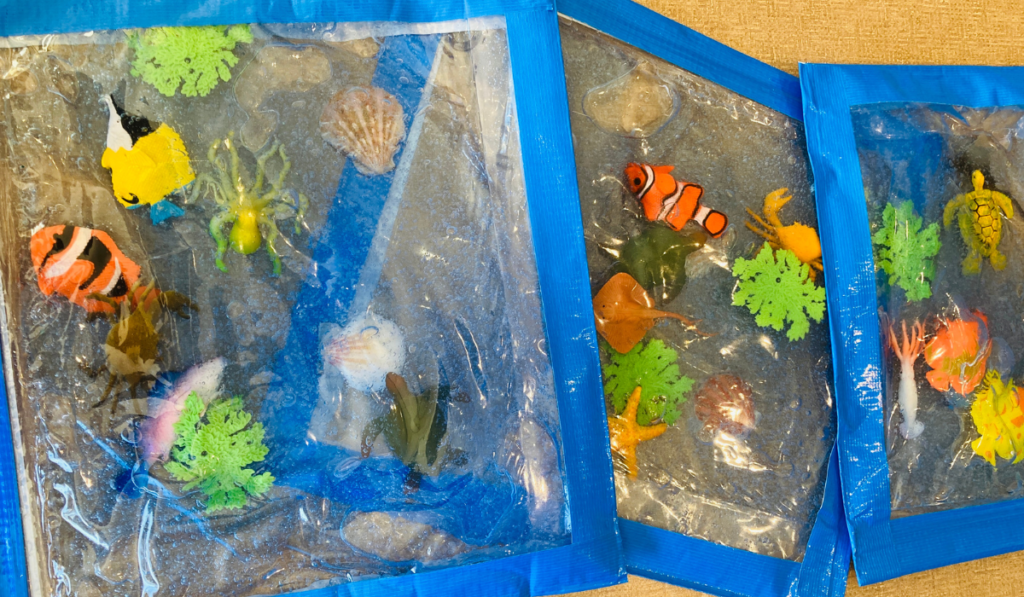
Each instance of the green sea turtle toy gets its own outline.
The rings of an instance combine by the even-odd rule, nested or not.
[[[957,216],[962,237],[968,248],[968,256],[963,260],[962,270],[964,275],[979,274],[983,258],[989,258],[992,267],[999,272],[1006,267],[1006,256],[998,251],[998,246],[1002,238],[1003,216],[1009,219],[1013,217],[1013,206],[1009,197],[996,191],[983,189],[985,178],[980,170],[975,170],[972,175],[973,192],[960,195],[948,202],[944,209],[943,222],[947,229],[951,224],[955,213]]]

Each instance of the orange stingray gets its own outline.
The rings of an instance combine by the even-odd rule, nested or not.
[[[935,337],[926,345],[924,353],[926,362],[934,369],[925,375],[932,387],[939,391],[946,391],[950,389],[964,396],[974,391],[984,377],[987,359],[991,350],[991,342],[988,338],[986,317],[975,309],[970,320],[957,319],[943,320]],[[982,341],[982,332],[984,332],[984,346],[980,345]]]
[[[618,352],[627,353],[638,343],[655,324],[655,320],[661,318],[674,318],[692,327],[696,326],[696,322],[675,313],[653,309],[654,302],[650,296],[634,278],[626,273],[619,273],[612,277],[597,294],[593,300],[597,331]]]

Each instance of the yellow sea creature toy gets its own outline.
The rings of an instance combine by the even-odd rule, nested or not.
[[[282,144],[276,142],[267,150],[256,156],[256,171],[252,185],[245,185],[246,173],[240,160],[232,132],[226,138],[212,142],[207,155],[208,162],[216,168],[216,174],[204,173],[199,176],[190,201],[197,195],[204,194],[211,197],[219,210],[210,221],[209,231],[217,245],[216,266],[224,272],[228,271],[224,258],[229,247],[238,254],[250,255],[264,245],[271,259],[274,276],[280,275],[282,266],[276,246],[280,233],[276,220],[294,219],[294,233],[301,234],[305,213],[310,203],[303,193],[295,193],[283,187],[292,165]],[[267,179],[267,162],[277,155],[280,165],[276,179]],[[221,147],[227,151],[228,162],[220,154]],[[223,230],[230,223],[231,229],[226,237]]]
[[[189,156],[181,137],[168,125],[161,123],[155,129],[149,120],[126,113],[109,95],[104,97],[109,113],[106,147],[102,157],[102,166],[110,170],[114,194],[118,201],[128,209],[135,209],[149,204],[151,218],[154,224],[158,224],[168,218],[184,215],[184,210],[168,200],[168,196],[182,189],[194,181],[195,174],[190,164]]]
[[[975,453],[982,457],[992,465],[996,465],[995,456],[1017,463],[1024,459],[1024,412],[1021,408],[1022,389],[1015,387],[1012,379],[1004,384],[999,373],[993,369],[986,374],[982,388],[976,394],[976,398],[971,409],[971,414],[980,437],[971,442],[971,446]]]
[[[782,207],[792,199],[787,188],[781,188],[770,193],[765,197],[763,205],[763,219],[747,207],[748,214],[754,219],[755,223],[746,222],[747,228],[765,239],[774,250],[783,249],[792,252],[800,261],[810,266],[810,279],[814,281],[816,271],[823,271],[821,243],[815,229],[798,222],[785,226],[781,223],[778,214]]]
[[[985,178],[980,169],[972,172],[973,191],[956,197],[945,205],[942,224],[948,228],[956,214],[962,237],[968,249],[968,254],[962,265],[963,275],[979,274],[983,258],[989,258],[993,269],[1000,271],[1006,267],[1006,256],[997,250],[1002,237],[1003,217],[1009,219],[1013,218],[1013,206],[1009,197],[1002,193],[984,188]]]

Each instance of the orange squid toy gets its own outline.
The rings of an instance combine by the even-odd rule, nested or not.
[[[700,203],[704,190],[700,185],[676,180],[671,174],[674,166],[654,166],[647,164],[629,163],[625,170],[629,188],[641,203],[646,218],[650,221],[664,221],[671,229],[679,231],[691,220],[702,226],[711,237],[716,238],[722,235],[728,225],[728,218],[724,213],[708,208]]]

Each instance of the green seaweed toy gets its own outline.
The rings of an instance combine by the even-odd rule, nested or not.
[[[773,251],[766,242],[753,260],[738,258],[733,265],[733,275],[740,279],[733,297],[733,306],[746,306],[756,317],[757,326],[768,326],[780,332],[788,321],[790,325],[786,337],[791,341],[801,340],[809,330],[809,318],[819,322],[823,319],[825,308],[825,290],[810,280],[810,267],[800,261],[796,255],[787,250]]]
[[[944,226],[948,228],[956,214],[963,240],[968,249],[968,254],[962,265],[963,275],[979,274],[983,258],[989,258],[993,269],[1000,271],[1006,267],[1006,256],[997,250],[1002,237],[1003,217],[1009,219],[1013,217],[1013,206],[1009,197],[996,191],[984,189],[985,177],[979,169],[972,172],[973,191],[956,197],[945,205],[943,217]]]
[[[268,491],[275,479],[268,471],[258,475],[247,465],[262,461],[270,450],[263,444],[264,430],[261,423],[255,423],[248,427],[253,415],[242,410],[242,400],[239,396],[214,402],[207,408],[196,393],[192,392],[186,400],[180,419],[173,425],[176,438],[171,453],[171,459],[163,466],[177,480],[186,482],[185,491],[198,487],[208,498],[205,504],[207,514],[224,509],[239,509],[246,505],[248,496],[260,496]]]
[[[678,353],[659,339],[653,339],[645,344],[638,344],[625,354],[612,351],[610,361],[604,368],[605,391],[615,409],[616,414],[621,414],[626,408],[631,392],[638,386],[643,387],[636,415],[637,424],[646,427],[659,420],[671,426],[681,414],[680,407],[686,400],[686,395],[692,387],[694,380],[680,374],[678,363]]]
[[[151,84],[163,95],[173,97],[179,86],[184,97],[207,96],[221,80],[227,81],[231,78],[230,67],[236,65],[239,59],[232,52],[238,43],[251,43],[254,38],[248,25],[229,26],[181,27],[157,27],[128,34],[128,42],[135,54],[132,64],[131,74]]]
[[[933,259],[938,253],[941,247],[938,224],[934,223],[922,230],[922,218],[914,214],[912,202],[906,201],[896,208],[890,203],[884,208],[882,225],[872,237],[872,242],[877,248],[877,267],[889,276],[888,281],[890,286],[899,286],[906,291],[907,300],[913,302],[932,297],[931,285],[936,269]]]

